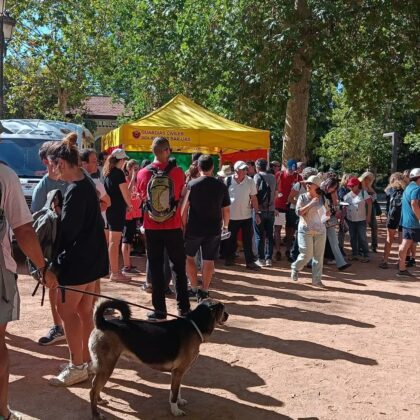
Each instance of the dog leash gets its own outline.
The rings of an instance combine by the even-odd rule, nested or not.
[[[108,299],[113,301],[126,303],[126,304],[157,313],[163,313],[160,311],[156,311],[151,308],[131,302],[109,296],[93,292],[83,291],[66,286],[59,286],[57,287],[63,291],[66,290],[80,293],[90,295],[96,297]],[[178,319],[188,319],[191,323],[197,332],[201,340],[204,344],[204,337],[196,323],[191,319],[187,318],[184,316],[180,316],[169,313],[166,313],[166,315]],[[32,295],[33,296],[35,295],[40,285],[44,286],[43,287],[41,305],[42,306],[44,301],[45,293],[45,287],[39,280]]]

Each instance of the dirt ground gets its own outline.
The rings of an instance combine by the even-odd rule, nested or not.
[[[312,288],[308,271],[303,272],[298,283],[289,280],[289,263],[281,261],[257,274],[245,270],[243,264],[227,269],[219,263],[212,287],[212,297],[223,300],[230,314],[229,323],[215,331],[210,342],[201,345],[201,355],[183,381],[183,397],[189,401],[185,411],[189,419],[384,419],[420,419],[420,269],[413,270],[418,278],[406,280],[397,278],[395,269],[383,270],[378,268],[383,248],[383,239],[378,254],[373,254],[371,264],[354,263],[348,272],[338,272],[335,267],[326,266],[324,272],[325,289]],[[19,281],[22,300],[21,320],[9,325],[7,341],[11,358],[10,405],[29,419],[90,419],[89,396],[89,383],[74,386],[68,389],[50,387],[47,382],[65,360],[68,354],[65,344],[42,347],[35,342],[52,325],[48,305],[40,307],[40,296],[30,297],[34,284],[28,276],[21,276]],[[168,401],[170,376],[127,361],[120,361],[105,389],[104,397],[110,403],[103,409],[108,419],[171,419]],[[144,276],[138,276],[129,284],[116,284],[103,280],[103,292],[144,305],[150,305],[150,296],[140,289]],[[145,311],[134,309],[136,317],[145,317]],[[136,262],[144,271],[144,258],[136,258]],[[169,298],[169,309],[174,311],[174,300]]]

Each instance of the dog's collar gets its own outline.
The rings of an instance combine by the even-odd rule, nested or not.
[[[204,338],[200,330],[196,324],[192,319],[189,319],[189,320],[192,324],[193,326],[196,330],[201,339],[202,343],[204,343]]]

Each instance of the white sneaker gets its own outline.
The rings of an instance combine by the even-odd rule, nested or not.
[[[91,375],[95,374],[94,373],[93,366],[93,362],[91,361],[88,362],[84,364],[87,365],[88,374]],[[70,366],[71,366],[71,363],[69,362],[65,363],[63,363],[59,365],[59,371],[61,372]]]
[[[298,281],[298,272],[292,269],[291,274],[291,280],[296,281]]]
[[[83,364],[81,368],[76,367],[75,365],[69,364],[58,376],[54,377],[49,380],[49,384],[55,386],[65,386],[63,387],[71,386],[78,383],[86,381],[89,378],[87,364]]]
[[[271,259],[267,259],[265,262],[265,266],[268,267],[272,267],[272,261]]]
[[[255,262],[258,266],[262,267],[265,266],[265,261],[261,259],[259,259]]]
[[[9,409],[9,415],[4,419],[11,420],[21,420],[23,419],[23,415],[19,412],[10,410],[10,407]]]

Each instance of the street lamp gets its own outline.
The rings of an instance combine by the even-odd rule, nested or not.
[[[392,149],[391,171],[391,173],[393,173],[397,171],[398,150],[398,142],[399,144],[398,137],[398,133],[396,132],[388,132],[390,133],[385,133],[384,132],[383,137],[388,138],[386,137],[391,137]]]
[[[6,54],[6,46],[12,37],[13,29],[16,23],[16,22],[8,13],[5,8],[6,6],[6,0],[0,0],[0,119],[4,119],[4,79],[3,72],[4,58]]]

